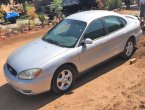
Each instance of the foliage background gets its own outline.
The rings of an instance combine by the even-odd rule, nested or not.
[[[121,8],[122,2],[122,0],[105,0],[105,4],[107,9],[110,10],[116,9],[117,8]]]

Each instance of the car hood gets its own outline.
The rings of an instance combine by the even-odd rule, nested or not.
[[[18,49],[10,55],[7,61],[8,64],[15,69],[18,73],[27,69],[34,68],[38,68],[43,64],[57,56],[61,54],[65,51],[69,49],[67,48],[65,48],[57,46],[53,44],[48,43],[42,40],[43,39],[39,39],[37,40],[36,40]]]

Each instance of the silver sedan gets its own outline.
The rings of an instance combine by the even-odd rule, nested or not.
[[[41,38],[27,44],[13,52],[8,58],[4,66],[4,70],[5,76],[8,82],[13,88],[22,93],[28,95],[32,95],[42,93],[47,91],[52,90],[56,93],[63,93],[71,89],[74,84],[77,77],[81,75],[85,71],[96,65],[105,61],[110,58],[119,54],[124,58],[127,59],[131,57],[134,51],[134,47],[140,38],[142,34],[139,21],[136,17],[129,15],[121,15],[114,12],[108,11],[102,11],[92,10],[90,11],[80,12],[67,17],[53,28]]]

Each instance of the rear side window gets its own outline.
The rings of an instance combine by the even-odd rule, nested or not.
[[[115,31],[124,27],[124,23],[120,20],[119,19],[118,17],[112,16],[107,16],[109,17],[104,17],[104,21],[106,25],[108,32],[109,33],[111,33]]]
[[[118,19],[125,25],[123,26],[127,25],[126,19],[125,21],[123,18],[118,17]]]
[[[100,19],[96,19],[98,20],[94,20],[88,27],[85,33],[85,38],[91,38],[93,40],[105,35],[106,33],[104,27],[103,21]]]

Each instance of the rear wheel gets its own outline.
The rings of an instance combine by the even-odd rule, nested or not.
[[[127,42],[124,50],[122,54],[122,57],[126,59],[130,58],[133,54],[134,52],[135,46],[135,42],[133,38],[130,38]]]
[[[68,65],[66,65],[61,67],[55,72],[55,73],[53,77],[52,84],[52,90],[56,93],[60,93],[58,94],[63,93],[64,93],[71,89],[75,82],[76,78],[76,72],[74,68]]]

